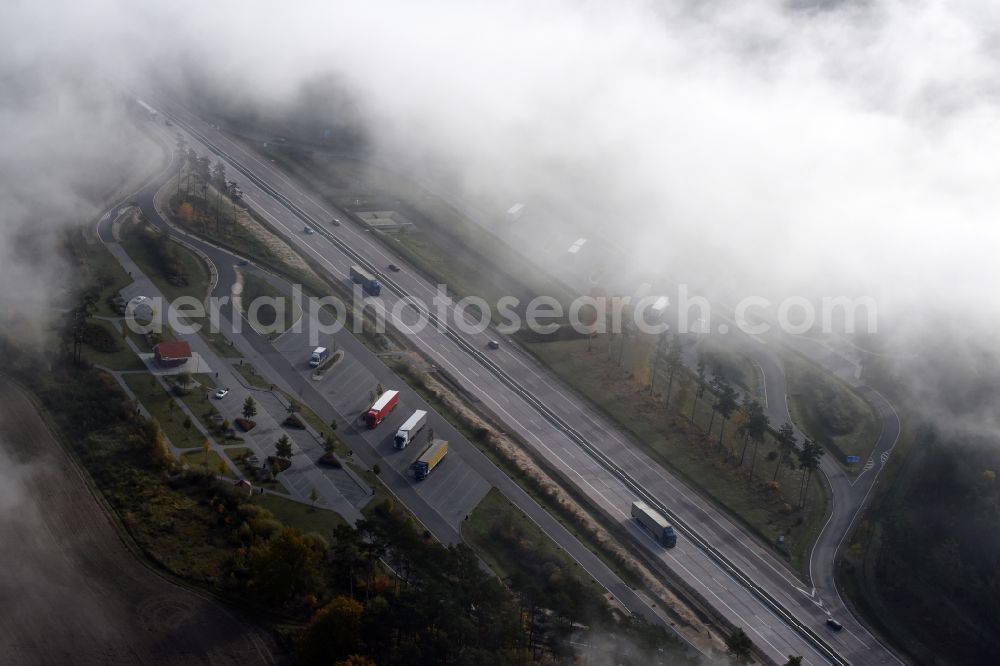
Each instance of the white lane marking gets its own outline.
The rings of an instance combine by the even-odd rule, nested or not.
[[[682,563],[677,558],[674,554],[668,552],[667,556],[674,561],[676,565],[686,573],[689,581],[698,581],[706,591],[710,594],[722,605],[738,618],[755,634],[775,652],[779,657],[783,659],[787,657],[780,649],[771,642],[739,613],[734,609],[716,593],[713,589],[708,587],[701,578],[692,572]],[[719,581],[712,577],[712,580],[718,584],[722,589],[726,589],[726,584],[729,581]],[[784,622],[772,614],[775,620],[784,626]],[[771,629],[770,625],[762,622],[767,627]],[[774,632],[779,636],[778,632]]]

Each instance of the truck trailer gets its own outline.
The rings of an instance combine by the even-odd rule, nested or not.
[[[422,480],[428,476],[443,459],[448,451],[448,442],[445,440],[435,440],[424,452],[413,465],[416,480]]]
[[[316,347],[313,351],[310,358],[309,365],[314,368],[320,366],[329,356],[329,349],[324,347]]]
[[[669,548],[676,546],[676,532],[664,516],[641,501],[637,501],[632,503],[631,516],[662,545]]]
[[[387,390],[376,400],[366,413],[366,420],[369,428],[373,429],[395,408],[398,402],[399,394],[397,390]]]
[[[404,449],[409,443],[413,441],[417,434],[426,424],[427,411],[422,410],[416,410],[399,429],[394,438],[394,445],[396,449]]]
[[[361,285],[363,290],[371,296],[379,296],[381,291],[381,284],[373,275],[357,265],[350,266],[350,276],[353,282]]]

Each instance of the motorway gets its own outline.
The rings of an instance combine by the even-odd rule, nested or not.
[[[850,613],[835,582],[835,558],[861,513],[900,436],[901,426],[897,413],[887,399],[860,379],[860,363],[846,356],[830,344],[802,335],[783,335],[774,327],[763,335],[748,335],[727,313],[734,308],[714,305],[711,311],[716,323],[705,333],[729,336],[729,344],[746,355],[762,374],[764,394],[755,398],[761,399],[773,428],[785,422],[792,423],[799,443],[806,437],[791,417],[788,406],[786,380],[782,355],[793,349],[852,387],[872,408],[880,424],[880,432],[871,453],[858,474],[852,476],[831,454],[822,457],[820,467],[830,494],[829,516],[809,555],[809,581],[802,584],[802,592],[827,613],[839,620],[867,644],[879,646],[883,655],[892,658],[887,663],[898,663],[898,659]],[[545,246],[530,242],[535,237],[529,225],[505,225],[486,228],[514,246],[528,248],[534,260],[551,267],[564,280],[584,294],[595,285],[591,267],[602,262],[612,265],[629,265],[613,238],[586,243],[570,254],[565,249],[578,243],[581,231],[568,231]],[[604,278],[600,285],[612,294],[634,293],[642,277],[627,272]],[[685,355],[685,364],[694,369],[698,357],[690,345]]]
[[[643,598],[625,584],[614,572],[452,426],[430,407],[351,333],[344,331],[325,337],[322,342],[344,352],[344,357],[321,383],[312,382],[307,361],[312,345],[302,338],[306,333],[289,332],[272,342],[257,333],[243,320],[240,334],[232,336],[234,311],[229,303],[220,308],[221,329],[260,374],[314,409],[326,423],[336,418],[340,426],[336,432],[362,466],[380,465],[380,481],[442,544],[460,543],[462,522],[492,486],[496,488],[583,567],[624,609],[659,624],[668,624]],[[252,266],[237,266],[241,258],[195,236],[187,236],[170,226],[161,213],[162,186],[176,170],[176,163],[169,163],[162,172],[124,200],[135,201],[148,220],[205,256],[215,277],[210,296],[218,298],[230,296],[239,270],[255,271],[285,293],[291,292],[291,284]],[[450,441],[449,455],[424,482],[415,482],[408,468],[422,448],[416,443],[400,452],[392,448],[391,438],[402,421],[416,408],[429,411],[428,425],[436,437]],[[246,396],[251,394],[262,404],[262,395],[243,385],[232,367],[238,360],[219,358],[198,334],[178,334],[219,373],[219,384],[232,390],[217,406],[226,416],[236,416]],[[327,497],[336,489],[317,475],[329,477],[337,472],[311,463],[324,453],[319,444],[297,436],[292,465]],[[379,384],[401,391],[399,407],[375,430],[359,424],[359,416],[368,408],[368,392]],[[111,208],[97,225],[98,237],[111,244],[113,214],[124,206],[124,201]],[[308,494],[309,485],[289,488],[300,500]],[[145,279],[142,288],[150,298],[160,294]],[[139,294],[127,291],[129,299]],[[245,437],[254,438],[256,429]],[[161,142],[170,140],[161,134]]]
[[[547,371],[517,349],[505,347],[484,360],[482,351],[490,333],[460,333],[431,326],[417,332],[399,313],[391,322],[510,427],[572,481],[599,507],[635,533],[638,539],[736,624],[744,627],[764,651],[779,661],[789,654],[803,654],[807,663],[892,663],[896,660],[859,628],[848,624],[840,634],[826,633],[823,624],[827,612],[805,591],[803,583],[778,560],[703,499],[648,458],[615,427],[559,384]],[[296,247],[329,269],[332,276],[346,276],[347,266],[360,260],[375,268],[396,262],[405,269],[388,280],[382,301],[388,310],[414,296],[431,304],[435,289],[355,226],[329,227],[326,221],[342,212],[329,210],[281,173],[184,110],[167,104],[161,106],[189,132],[194,146],[204,141],[200,151],[224,154],[231,173],[242,172],[245,199]],[[670,551],[659,550],[637,531],[627,516],[629,503],[640,495],[664,507],[682,528],[681,545]],[[324,233],[307,237],[299,232],[304,218]],[[550,412],[540,411],[532,396],[544,402]]]

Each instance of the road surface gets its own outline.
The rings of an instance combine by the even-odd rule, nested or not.
[[[820,663],[812,644],[758,601],[757,590],[762,589],[812,631],[822,632],[826,611],[801,590],[806,586],[778,560],[711,505],[648,458],[614,426],[562,386],[553,376],[515,348],[504,347],[491,358],[506,374],[516,377],[520,386],[545,402],[563,421],[571,423],[612,462],[671,509],[673,513],[714,546],[751,581],[751,590],[739,585],[702,550],[688,544],[668,553],[654,552],[680,575],[697,582],[705,596],[777,658],[790,654],[805,654],[807,662]],[[192,143],[197,146],[203,138],[225,155],[233,174],[241,168],[249,180],[241,181],[246,200],[266,217],[291,243],[329,269],[331,276],[344,276],[356,256],[343,251],[344,243],[375,267],[395,263],[405,269],[392,277],[406,293],[431,302],[436,290],[377,243],[349,224],[337,228],[321,226],[340,211],[331,211],[280,172],[181,109],[168,108],[192,132]],[[629,527],[627,508],[636,496],[630,483],[617,477],[580,447],[576,440],[527,401],[445,333],[433,327],[419,332],[408,331],[408,323],[397,318],[392,322],[479,399],[507,425],[577,484],[599,507]],[[843,633],[822,635],[844,658],[862,663],[895,662],[868,636],[849,627]],[[289,210],[289,203],[307,214],[321,233],[311,237],[301,234],[301,218]],[[484,349],[491,332],[463,334],[463,339],[473,348]],[[382,300],[390,312],[399,298],[390,292]]]

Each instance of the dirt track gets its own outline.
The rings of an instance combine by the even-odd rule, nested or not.
[[[266,638],[228,613],[222,606],[169,583],[147,568],[127,549],[81,477],[21,389],[0,374],[0,663],[16,664],[273,664]]]

